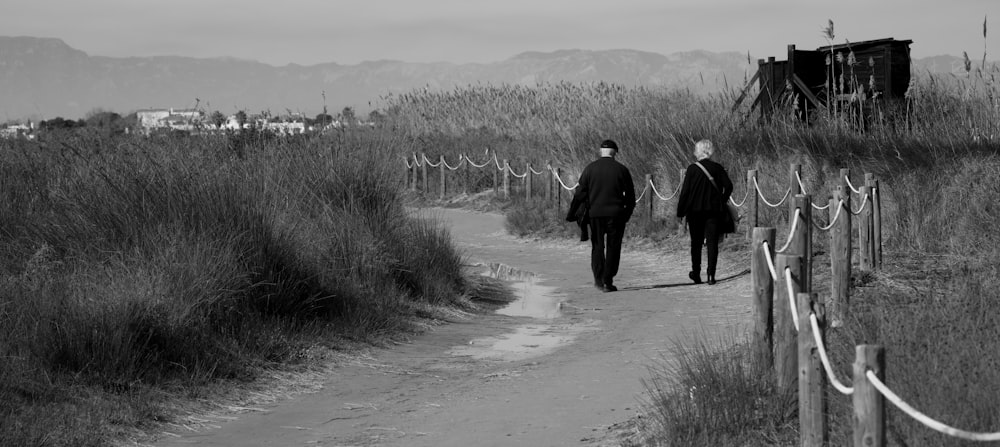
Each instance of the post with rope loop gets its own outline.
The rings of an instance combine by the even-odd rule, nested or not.
[[[422,191],[425,195],[428,191],[428,180],[427,165],[428,165],[426,157],[424,153],[421,153],[421,163],[422,185]]]
[[[798,180],[801,174],[801,164],[791,163],[789,169],[789,186],[791,191],[790,195],[794,197],[794,196],[805,193],[801,188]]]
[[[835,190],[828,209],[829,219],[837,219],[829,230],[830,238],[831,286],[830,310],[832,314],[831,323],[833,327],[841,326],[849,313],[851,264],[852,255],[851,230],[852,213],[850,212],[849,203],[850,192],[845,185],[839,185]]]
[[[873,239],[874,245],[874,249],[873,256],[874,262],[873,264],[876,270],[881,270],[882,266],[882,248],[881,201],[881,190],[879,186],[879,181],[876,177],[873,181],[873,225],[874,235]]]
[[[811,195],[798,194],[794,198],[791,216],[794,218],[795,209],[799,209],[800,220],[798,223],[796,234],[791,235],[792,239],[788,249],[789,254],[796,254],[802,256],[802,267],[803,271],[802,284],[802,290],[808,291],[812,290],[811,284],[812,262],[812,216]]]
[[[556,191],[556,207],[557,213],[561,214],[561,210],[563,189],[560,185],[553,185]],[[554,168],[554,175],[557,179],[561,179],[562,168]]]
[[[774,280],[770,272],[769,259],[774,259],[774,248],[776,229],[772,227],[764,228],[753,228],[753,237],[751,247],[751,283],[753,294],[753,350],[755,358],[771,372],[774,366],[773,355],[773,342],[774,322],[772,316],[773,304]]]
[[[464,177],[463,186],[463,194],[468,195],[470,187],[471,171],[472,167],[470,161],[463,154],[463,158],[465,161]]]
[[[867,377],[867,371],[872,371],[879,380],[885,381],[885,361],[884,348],[879,345],[857,345],[856,350],[856,358],[853,364],[853,385],[854,391],[852,396],[853,406],[853,446],[882,447],[886,446],[885,427],[885,399]]]
[[[502,164],[503,168],[503,195],[504,199],[510,199],[510,168],[508,160],[504,159]]]
[[[800,445],[804,447],[822,447],[828,444],[826,389],[826,377],[810,321],[810,315],[815,313],[819,324],[819,339],[824,340],[823,333],[824,329],[823,306],[816,298],[816,294],[797,293],[797,307],[800,326],[798,333],[798,362]]]
[[[406,183],[404,184],[405,188],[409,189],[413,192],[416,188],[416,172],[417,167],[415,162],[411,164],[409,161],[409,157],[404,159],[405,163],[404,165],[406,169]]]
[[[494,196],[498,195],[499,193],[499,169],[495,169],[497,170],[491,170],[493,174],[492,176],[493,184],[493,188]],[[494,152],[494,157],[495,159],[496,155]]]
[[[532,187],[533,182],[532,181],[532,175],[533,175],[530,162],[526,162],[526,171],[524,179],[525,193],[525,197],[526,201],[530,201],[531,197]]]
[[[859,230],[859,254],[860,270],[869,272],[873,270],[873,238],[872,234],[873,222],[873,215],[871,211],[873,209],[872,198],[872,186],[865,185],[860,188],[861,192],[861,202],[865,208],[861,212],[858,224]],[[867,196],[867,201],[864,200]]]
[[[554,179],[551,167],[551,161],[546,161],[546,167],[547,179],[545,191],[545,200],[546,204],[552,204],[552,192]]]
[[[846,168],[842,168],[840,171],[840,177],[837,183],[837,187],[841,188],[842,193],[841,197],[844,201],[847,210],[851,210],[850,203],[851,205],[851,190],[848,181],[850,174],[850,169]]]
[[[747,206],[747,213],[751,218],[750,225],[748,225],[748,235],[752,241],[755,229],[760,225],[759,218],[759,198],[754,185],[754,180],[757,174],[757,170],[747,170],[747,191],[749,191],[753,200],[750,202],[745,202],[745,206]]]
[[[774,300],[775,352],[774,356],[775,362],[776,385],[779,390],[789,390],[795,385],[798,370],[797,349],[797,335],[796,322],[798,317],[797,313],[792,311],[796,294],[804,290],[801,288],[802,272],[802,260],[801,256],[781,253],[777,255],[775,262],[778,279],[775,284],[774,291]],[[786,268],[790,271],[790,275],[786,274]],[[789,286],[789,275],[792,284]]]
[[[440,184],[440,199],[444,200],[446,193],[446,166],[445,159],[444,155],[441,155],[439,160]]]
[[[877,214],[877,209],[878,205],[877,198],[878,191],[876,187],[876,180],[873,173],[865,173],[865,185],[870,187],[870,195],[869,199],[871,206],[870,218],[871,238],[871,266],[873,271],[879,270],[878,259],[877,254],[879,246],[878,227]]]
[[[651,192],[650,193],[647,200],[648,204],[648,222],[652,223],[654,219],[654,206],[655,202],[654,199],[655,193]],[[653,179],[651,174],[646,174],[644,178],[645,178],[645,187],[649,187],[652,183]]]

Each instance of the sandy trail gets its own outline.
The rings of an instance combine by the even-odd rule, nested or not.
[[[601,293],[590,285],[589,242],[522,240],[505,234],[501,215],[449,209],[430,209],[421,212],[451,227],[452,235],[470,262],[481,263],[510,276],[523,299],[503,311],[437,327],[406,344],[358,358],[332,369],[318,390],[267,406],[260,411],[229,415],[224,422],[216,420],[217,427],[175,431],[154,445],[167,446],[592,446],[617,445],[611,427],[636,415],[643,392],[640,380],[648,377],[647,366],[668,353],[673,340],[697,333],[726,331],[750,323],[749,275],[734,275],[743,268],[727,265],[727,257],[720,259],[720,283],[714,286],[689,284],[686,253],[652,253],[625,248],[616,293]]]

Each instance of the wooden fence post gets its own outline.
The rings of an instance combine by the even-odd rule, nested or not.
[[[797,353],[797,332],[794,324],[791,304],[795,299],[795,295],[801,291],[802,269],[800,256],[781,253],[776,256],[776,271],[778,278],[774,286],[774,333],[776,386],[781,390],[787,390],[795,384],[798,366]],[[785,271],[787,267],[791,274],[791,294],[790,296]]]
[[[413,157],[413,162],[411,166],[410,187],[411,191],[416,191],[418,182],[418,164],[415,155]]]
[[[872,212],[873,207],[872,198],[872,188],[867,185],[861,187],[861,202],[865,207],[861,213],[858,224],[859,230],[859,256],[860,270],[865,271],[873,271],[873,262],[872,217]],[[867,204],[864,198],[867,197]]]
[[[558,184],[561,178],[561,168],[554,168],[554,177],[556,177],[556,185],[553,186],[556,188],[556,207],[557,213],[561,214],[561,210],[563,189],[562,185]]]
[[[801,283],[803,291],[811,291],[812,253],[812,213],[811,196],[800,194],[794,197],[792,210],[793,214],[789,216],[794,218],[794,212],[796,209],[800,210],[801,217],[797,225],[797,230],[795,234],[791,235],[792,240],[787,253],[800,255],[802,258],[803,277]]]
[[[882,447],[886,446],[885,427],[885,413],[884,398],[865,376],[870,369],[881,381],[885,382],[885,359],[883,347],[878,345],[857,345],[856,350],[856,357],[853,367],[853,442],[853,446],[876,447]]]
[[[830,230],[831,293],[831,327],[840,327],[846,319],[849,312],[852,247],[851,238],[851,214],[848,202],[844,198],[849,197],[850,193],[845,185],[837,187],[829,203],[829,219],[833,219],[839,215]]]
[[[546,175],[547,179],[545,193],[545,200],[547,204],[552,204],[553,195],[552,192],[553,187],[558,187],[558,185],[554,185],[554,180],[550,161],[546,163]]]
[[[525,192],[525,197],[526,201],[530,201],[532,192],[533,181],[532,180],[532,175],[533,175],[530,162],[526,162],[526,168],[524,180]]]
[[[801,174],[801,165],[796,163],[791,163],[789,169],[789,178],[790,196],[794,197],[794,196],[805,193],[800,187],[798,179]]]
[[[874,267],[877,271],[882,269],[882,238],[881,201],[882,193],[880,188],[878,179],[873,179],[873,195],[874,199],[873,216],[873,229],[874,235],[873,239],[874,251],[873,249]]]
[[[444,155],[441,155],[439,160],[440,184],[440,199],[444,200],[446,193],[446,168],[445,159]]]
[[[428,178],[427,165],[428,165],[426,157],[424,153],[421,153],[421,160],[422,182],[422,191],[425,195],[428,191]]]
[[[758,205],[759,207],[758,196],[754,184],[754,180],[757,174],[757,170],[747,170],[747,183],[748,199],[752,196],[753,201],[745,202],[747,217],[749,220],[748,235],[752,241],[754,229],[760,225],[759,218],[759,214]]]
[[[814,313],[814,305],[818,304],[814,294],[806,293],[797,293],[797,306],[800,328],[798,332],[798,361],[800,441],[800,445],[804,447],[825,447],[828,441],[826,409],[826,378],[818,351],[818,347],[810,321],[810,315]],[[816,312],[819,325],[819,339],[823,340],[823,321],[819,318],[822,312]]]
[[[460,159],[460,161],[465,161],[464,177],[463,188],[463,194],[467,195],[469,194],[471,177],[471,168],[472,170],[471,161],[463,154]]]
[[[753,322],[754,346],[753,350],[756,359],[770,371],[774,371],[773,349],[774,345],[773,341],[774,323],[772,315],[775,282],[772,278],[764,250],[768,250],[771,259],[774,260],[774,248],[776,229],[772,227],[764,228],[753,228],[753,237],[751,245],[751,275],[753,299]],[[766,240],[767,247],[762,246]]]
[[[510,199],[510,167],[508,162],[505,158],[502,163],[503,169],[503,195],[504,199]]]
[[[652,174],[646,174],[644,178],[645,182],[645,187],[650,187],[650,189],[647,201],[648,211],[648,222],[652,223],[654,219],[654,208],[655,204],[654,197],[655,193],[653,192],[651,187],[652,183]]]
[[[491,169],[492,173],[493,186],[494,196],[499,195],[499,174],[500,168],[495,169]],[[496,162],[487,164],[491,166],[496,166]]]

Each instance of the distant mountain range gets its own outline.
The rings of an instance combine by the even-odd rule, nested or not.
[[[349,65],[330,63],[307,66],[293,64],[277,67],[258,62],[231,58],[206,59],[168,56],[116,58],[90,55],[54,38],[0,37],[0,122],[27,118],[44,119],[59,116],[74,119],[83,117],[97,108],[125,114],[144,108],[198,108],[230,114],[238,110],[279,114],[298,111],[312,117],[323,110],[324,103],[332,115],[349,105],[361,114],[380,106],[379,100],[387,94],[407,92],[417,88],[447,89],[476,83],[533,85],[541,83],[605,81],[618,84],[688,88],[697,93],[717,92],[726,86],[741,86],[756,70],[756,60],[737,52],[688,51],[668,55],[624,49],[600,51],[562,50],[551,52],[526,52],[502,61],[487,64],[417,63],[385,60]],[[940,56],[913,61],[915,69],[946,73],[962,65],[961,57]]]

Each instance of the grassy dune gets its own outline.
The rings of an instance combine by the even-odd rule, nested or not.
[[[217,389],[250,382],[266,371],[305,365],[316,353],[405,337],[448,308],[474,309],[473,297],[483,289],[466,272],[446,230],[407,214],[397,172],[384,161],[405,143],[369,132],[351,132],[317,139],[281,139],[260,135],[207,138],[91,138],[78,135],[46,136],[39,142],[0,140],[0,239],[0,359],[0,445],[103,445],[169,415],[171,399],[205,398]]]
[[[851,168],[853,184],[860,185],[867,171],[881,179],[886,269],[876,275],[856,275],[851,319],[844,328],[828,332],[832,357],[843,380],[849,380],[855,344],[872,343],[886,346],[890,386],[923,412],[962,429],[1000,431],[1000,405],[989,391],[1000,387],[994,353],[1000,351],[998,282],[1000,199],[1000,135],[995,72],[970,72],[968,78],[947,80],[916,77],[906,102],[893,108],[881,105],[863,130],[856,128],[849,113],[822,113],[810,127],[782,112],[765,122],[745,109],[732,110],[732,95],[704,98],[680,92],[604,85],[476,86],[448,92],[422,92],[387,98],[385,107],[395,130],[419,142],[430,157],[476,154],[488,147],[522,173],[524,164],[562,166],[570,181],[595,154],[596,143],[609,137],[623,147],[618,158],[631,168],[635,179],[652,173],[658,185],[677,185],[680,170],[691,162],[694,141],[711,138],[718,147],[717,159],[728,168],[737,185],[735,199],[743,198],[745,171],[755,168],[768,200],[777,201],[788,186],[788,164],[801,164],[803,181],[816,202],[825,203],[838,181],[840,168]],[[797,421],[795,397],[777,393],[759,365],[752,364],[741,334],[720,340],[699,336],[677,342],[674,359],[651,365],[648,409],[641,425],[643,445],[770,445],[796,442]],[[573,229],[549,204],[517,198],[507,210],[508,227],[513,233],[572,237]],[[897,446],[965,445],[919,426],[897,410],[889,409],[890,442]],[[669,202],[653,220],[640,219],[628,229],[629,237],[654,240],[667,250],[681,247],[672,213],[675,202]],[[850,401],[830,390],[832,445],[850,444]],[[787,206],[763,211],[761,226],[778,226],[778,234],[786,234]],[[827,240],[816,231],[815,249],[826,252]],[[818,267],[816,282],[821,285],[829,273]]]

